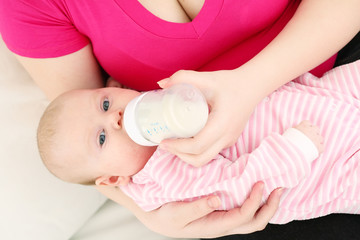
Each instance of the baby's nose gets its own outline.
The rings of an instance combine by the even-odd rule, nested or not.
[[[121,111],[117,111],[113,113],[113,124],[115,128],[121,128],[122,122],[122,113]]]
[[[118,113],[119,119],[118,117],[117,125],[121,127],[122,113],[120,110]]]

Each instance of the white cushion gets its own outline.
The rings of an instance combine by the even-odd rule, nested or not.
[[[0,114],[1,118],[0,159],[0,239],[20,240],[24,239],[49,240],[62,240],[69,239],[90,217],[107,199],[93,188],[65,183],[55,178],[45,169],[38,155],[36,143],[36,128],[41,115],[48,102],[45,97],[9,52],[0,38]]]

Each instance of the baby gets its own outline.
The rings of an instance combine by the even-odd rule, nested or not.
[[[129,89],[115,88],[107,88],[92,90],[74,90],[60,96],[49,105],[40,122],[38,130],[38,143],[40,154],[47,168],[56,176],[66,181],[75,183],[118,186],[147,212],[171,201],[190,201],[203,196],[214,194],[220,197],[222,205],[218,210],[224,210],[240,206],[247,197],[254,183],[262,180],[265,185],[263,200],[275,189],[280,187],[284,189],[279,208],[270,223],[286,223],[295,219],[308,219],[337,212],[348,213],[360,213],[360,123],[360,61],[328,71],[320,80],[310,74],[306,74],[283,86],[259,103],[238,141],[232,146],[224,150],[205,166],[197,168],[190,165],[162,149],[137,145],[128,136],[123,127],[123,114],[127,103],[141,93]]]

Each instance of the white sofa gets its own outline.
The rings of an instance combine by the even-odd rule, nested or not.
[[[48,103],[45,97],[18,63],[0,38],[0,114],[1,118],[0,157],[1,164],[0,171],[0,239],[7,240],[64,240],[68,239],[75,240],[100,240],[115,239],[130,240],[135,239],[164,240],[171,239],[154,233],[144,227],[129,211],[107,199],[91,187],[82,186],[64,183],[54,177],[44,168],[38,155],[36,144],[36,128],[42,112]]]

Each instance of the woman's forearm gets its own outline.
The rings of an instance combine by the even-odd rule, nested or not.
[[[303,0],[299,6],[295,14],[279,35],[265,48],[256,57],[235,71],[240,71],[245,72],[245,76],[252,76],[251,82],[262,92],[259,92],[261,98],[267,95],[285,83],[310,70],[322,63],[336,53],[358,33],[360,29],[360,20],[359,16],[360,6],[360,0],[351,0],[347,1],[339,0]]]

